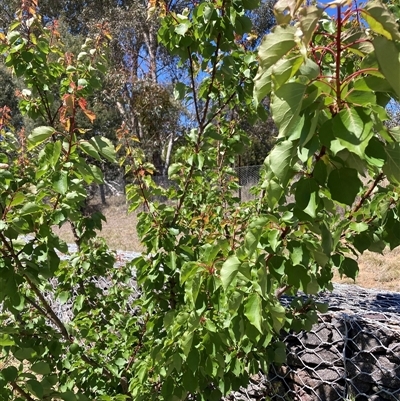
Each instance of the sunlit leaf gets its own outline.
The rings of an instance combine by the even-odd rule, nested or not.
[[[390,40],[400,40],[400,36],[399,27],[395,17],[382,3],[381,1],[374,0],[366,2],[365,8],[365,12],[362,13],[362,18],[365,19],[370,29],[376,33],[382,35],[386,38]]]
[[[387,157],[386,161],[383,167],[383,171],[389,180],[391,182],[396,185],[400,184],[400,143],[394,143],[392,144],[387,144],[384,149],[386,153]]]
[[[385,77],[395,92],[398,98],[400,98],[400,44],[396,43],[385,38],[380,36],[373,38],[373,43],[375,50],[376,56],[378,60],[380,68]]]
[[[55,130],[53,127],[45,126],[39,126],[41,127],[34,128],[31,133],[28,137],[28,150],[31,150],[36,147],[42,143],[47,139],[54,134]]]
[[[279,180],[284,181],[286,177],[291,164],[291,160],[295,149],[295,144],[291,141],[287,140],[280,143],[274,147],[269,156],[269,165],[271,169],[274,173],[279,179]]]
[[[306,90],[306,86],[300,83],[294,82],[290,82],[280,87],[276,92],[275,92],[271,102],[271,106],[272,116],[279,129],[279,135],[282,137],[290,137],[294,129],[298,126],[300,119],[300,112],[304,95]]]
[[[260,66],[264,71],[270,67],[278,61],[284,56],[292,49],[296,46],[294,36],[296,29],[289,25],[284,27],[278,26],[273,30],[273,32],[265,36],[259,48],[258,56],[260,61]]]
[[[262,329],[261,324],[262,320],[261,305],[261,300],[260,296],[256,293],[254,293],[249,296],[249,298],[245,301],[244,306],[244,313],[245,315],[253,326],[256,327],[259,332],[262,333]]]
[[[241,264],[240,260],[234,255],[232,255],[224,262],[222,266],[220,276],[221,274],[221,279],[224,289],[227,289],[231,283],[238,273],[240,268]]]

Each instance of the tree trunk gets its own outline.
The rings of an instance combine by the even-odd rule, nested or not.
[[[166,153],[164,167],[162,173],[165,177],[168,173],[168,169],[170,164],[173,147],[175,137],[174,133],[171,133],[169,137],[169,139]]]

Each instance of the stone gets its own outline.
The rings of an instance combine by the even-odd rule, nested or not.
[[[267,399],[274,401],[292,400],[297,401],[341,401],[354,398],[358,401],[400,401],[400,294],[361,289],[355,286],[343,286],[335,285],[335,294],[323,294],[321,300],[329,302],[331,306],[328,313],[320,314],[318,322],[310,332],[292,333],[283,338],[288,350],[286,365],[272,366],[266,378],[261,375],[252,376],[252,382],[245,394],[241,392],[240,398],[228,398],[233,401],[263,401]]]

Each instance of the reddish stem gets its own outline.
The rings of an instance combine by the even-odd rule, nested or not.
[[[341,11],[341,6],[339,5],[337,9],[337,28],[336,43],[337,47],[336,54],[336,86],[337,106],[339,110],[341,107],[342,100],[341,99],[341,89],[340,70],[341,50],[342,52],[341,43],[342,20]]]
[[[380,70],[377,68],[366,68],[361,70],[360,70],[353,73],[346,77],[342,82],[342,84],[346,83],[347,81],[351,80],[356,77],[360,75],[371,71],[377,72]]]
[[[371,42],[370,40],[366,39],[359,39],[357,40],[352,42],[342,47],[342,50],[348,49],[347,48],[359,43]]]

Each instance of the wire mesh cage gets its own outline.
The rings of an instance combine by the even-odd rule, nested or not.
[[[233,393],[226,399],[231,401],[260,400],[283,401],[400,401],[400,293],[364,289],[353,285],[335,285],[333,293],[326,293],[319,296],[319,301],[328,302],[330,307],[327,313],[319,315],[319,321],[310,332],[291,333],[283,339],[287,347],[287,364],[271,367],[268,375],[259,374],[257,378],[253,378],[248,388]]]

